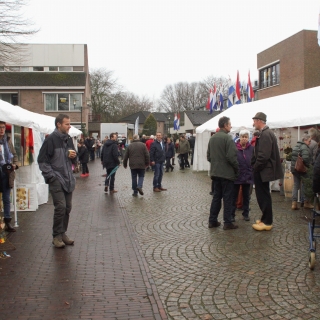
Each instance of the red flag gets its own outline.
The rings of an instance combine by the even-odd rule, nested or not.
[[[241,103],[240,85],[239,75],[239,71],[237,71],[236,89],[236,100],[235,98],[236,102],[234,103],[238,104]]]

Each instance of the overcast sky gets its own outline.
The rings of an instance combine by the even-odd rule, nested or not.
[[[182,81],[187,82],[200,81],[211,75],[229,77],[234,81],[238,69],[241,81],[246,80],[250,69],[252,81],[258,78],[256,59],[258,53],[296,33],[304,29],[317,31],[320,0],[271,0],[265,1],[247,0],[114,0],[30,0],[25,14],[42,30],[26,42],[31,43],[83,43],[88,45],[90,69],[103,67],[113,71],[118,81],[125,89],[141,96],[145,95],[152,99],[158,99],[165,86]]]

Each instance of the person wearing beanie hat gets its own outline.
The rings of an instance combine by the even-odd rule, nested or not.
[[[258,204],[262,213],[261,219],[256,221],[252,226],[255,230],[260,231],[264,230],[268,231],[272,229],[273,218],[272,205],[272,200],[270,192],[269,182],[279,179],[283,176],[279,151],[275,134],[272,132],[266,124],[267,116],[262,112],[258,112],[253,118],[253,125],[256,130],[259,130],[256,141],[253,154],[251,161],[251,165],[253,166],[254,175],[255,191]]]

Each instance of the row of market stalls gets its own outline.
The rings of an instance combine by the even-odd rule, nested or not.
[[[210,170],[210,164],[207,160],[206,156],[209,139],[218,126],[219,119],[223,116],[229,117],[231,122],[232,128],[231,132],[238,132],[243,128],[253,131],[253,122],[252,118],[258,112],[264,112],[267,116],[267,124],[274,132],[278,139],[278,143],[282,156],[284,151],[288,147],[294,147],[299,139],[301,134],[305,131],[307,126],[320,124],[320,108],[317,104],[320,94],[320,87],[316,87],[309,89],[303,90],[292,93],[252,102],[233,106],[220,114],[211,119],[196,129],[196,140],[193,164],[193,170],[198,171]]]
[[[19,164],[19,168],[16,172],[15,188],[12,193],[12,208],[15,213],[15,220],[17,222],[16,211],[34,211],[42,204],[48,202],[48,187],[45,183],[38,166],[37,159],[40,149],[46,135],[52,133],[55,128],[55,118],[53,117],[39,114],[29,111],[18,106],[14,106],[4,101],[0,100],[0,120],[7,122],[7,128],[6,133],[11,136],[18,156]],[[73,127],[69,131],[70,136],[75,139],[81,135],[81,131]]]

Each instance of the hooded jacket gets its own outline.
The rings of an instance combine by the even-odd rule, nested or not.
[[[236,143],[237,153],[237,158],[239,166],[239,174],[237,178],[234,183],[237,184],[253,184],[253,170],[251,164],[251,160],[254,148],[248,141],[244,149],[242,147],[239,141]]]
[[[120,165],[120,162],[118,152],[118,146],[117,141],[113,140],[107,140],[104,145],[102,149],[101,157],[101,161],[103,165],[103,168],[109,169],[114,168],[119,165]]]
[[[70,194],[75,188],[75,179],[72,168],[72,163],[76,164],[76,158],[72,159],[68,157],[68,149],[75,150],[72,139],[68,134],[63,134],[56,128],[45,140],[40,150],[38,157],[38,164],[46,183],[51,183],[57,178],[61,184],[63,189]]]

